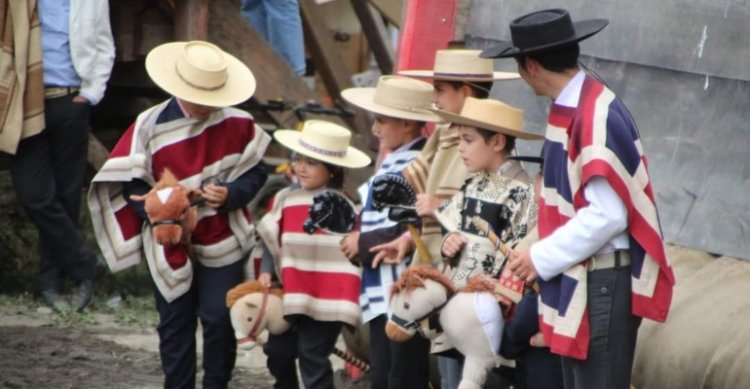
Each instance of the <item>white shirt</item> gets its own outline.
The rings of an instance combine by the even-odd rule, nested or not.
[[[539,276],[544,280],[548,280],[562,273],[574,265],[595,254],[602,254],[629,248],[629,237],[627,231],[627,210],[624,203],[604,177],[594,177],[584,186],[584,196],[589,204],[578,210],[575,216],[549,236],[532,245],[530,250],[532,262]],[[576,108],[578,104],[585,76],[584,71],[579,71],[566,86],[555,101],[555,104]]]

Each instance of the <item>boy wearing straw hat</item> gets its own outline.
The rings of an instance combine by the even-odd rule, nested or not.
[[[298,183],[279,192],[274,199],[272,208],[257,225],[265,248],[259,281],[270,287],[271,274],[275,273],[284,290],[283,302],[285,319],[294,324],[294,329],[280,335],[271,335],[264,349],[269,370],[276,380],[274,388],[299,388],[295,360],[299,360],[299,369],[304,387],[308,389],[326,389],[334,387],[333,371],[329,360],[343,325],[356,326],[360,320],[359,291],[360,279],[358,270],[339,249],[340,235],[320,229],[309,235],[304,226],[310,212],[314,197],[324,191],[333,192],[348,201],[342,191],[345,169],[361,168],[370,164],[371,160],[365,153],[351,146],[351,132],[342,126],[322,120],[307,120],[301,130],[278,130],[273,134],[277,141],[293,152],[293,170]]]
[[[236,345],[227,309],[224,305],[226,292],[243,280],[243,261],[253,244],[254,229],[247,205],[265,181],[266,175],[260,160],[271,139],[246,112],[227,107],[247,100],[256,89],[253,73],[242,62],[206,41],[166,43],[155,48],[146,57],[146,70],[154,82],[173,97],[141,113],[117,144],[92,183],[88,198],[94,230],[100,247],[112,271],[117,272],[145,260],[154,280],[156,305],[160,318],[158,327],[161,361],[165,377],[164,387],[194,387],[196,372],[195,336],[198,318],[203,330],[203,387],[227,387],[235,361]],[[189,245],[162,246],[154,241],[143,203],[131,200],[130,196],[148,193],[168,168],[184,187],[198,189],[204,204],[198,208],[198,221]]]
[[[384,252],[378,252],[380,245],[389,242],[406,232],[404,226],[388,219],[389,209],[376,210],[372,198],[372,184],[375,178],[387,175],[401,176],[403,168],[419,154],[426,141],[421,135],[425,122],[435,122],[440,119],[430,111],[433,88],[426,82],[399,76],[381,76],[376,88],[353,88],[342,91],[342,96],[349,102],[374,114],[373,133],[379,140],[381,147],[391,151],[368,182],[361,219],[361,228],[341,242],[342,249],[349,258],[357,258],[363,264],[360,298],[363,323],[369,323],[370,333],[370,375],[372,388],[427,388],[429,376],[429,341],[420,337],[415,337],[404,343],[391,341],[385,334],[390,287],[409,264],[385,258]]]
[[[486,57],[511,57],[516,59],[520,73],[536,94],[552,99],[544,149],[545,167],[539,225],[540,241],[514,253],[511,267],[518,276],[530,281],[539,276],[541,330],[552,351],[563,356],[563,371],[566,388],[629,388],[638,328],[642,317],[664,322],[668,314],[675,278],[665,253],[653,192],[637,127],[627,108],[605,84],[581,69],[578,60],[580,50],[579,42],[596,34],[608,24],[608,20],[598,19],[573,22],[569,13],[563,9],[549,9],[528,14],[515,19],[510,26],[512,40],[482,52]]]

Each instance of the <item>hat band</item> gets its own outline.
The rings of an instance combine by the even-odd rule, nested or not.
[[[185,78],[181,73],[176,63],[175,68],[176,73],[180,79],[188,85],[194,88],[206,91],[214,91],[220,89],[224,87],[229,76],[225,74],[224,79],[221,83],[215,86],[203,86],[195,84]]]
[[[442,76],[443,77],[456,77],[469,78],[473,77],[478,78],[490,78],[494,77],[494,73],[459,73],[437,72],[433,72],[434,77],[438,78]]]
[[[301,139],[299,139],[298,142],[299,145],[309,151],[331,157],[335,157],[342,158],[346,157],[347,152],[346,150],[340,151],[333,151],[320,148],[308,143]]]

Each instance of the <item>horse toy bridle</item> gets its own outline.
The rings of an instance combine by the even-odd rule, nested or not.
[[[257,333],[262,322],[265,316],[269,295],[269,291],[267,288],[263,288],[262,299],[258,315],[250,330],[248,331],[248,335],[244,337],[236,340],[238,345],[244,344],[250,342],[257,342]]]

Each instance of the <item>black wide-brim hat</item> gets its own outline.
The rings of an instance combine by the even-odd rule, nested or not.
[[[608,25],[608,19],[595,19],[572,22],[569,13],[563,9],[548,9],[527,14],[512,21],[510,27],[512,42],[504,42],[485,50],[479,55],[484,58],[508,58],[549,51],[579,42],[592,36]]]

